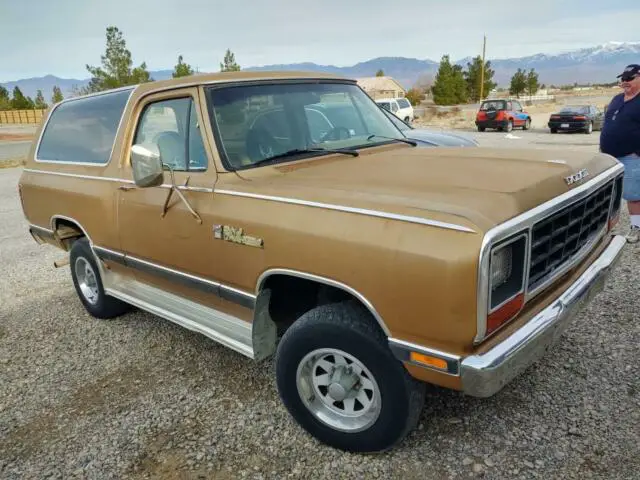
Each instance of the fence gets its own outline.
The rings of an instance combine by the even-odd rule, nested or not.
[[[44,109],[32,109],[28,110],[10,110],[0,111],[0,124],[38,124],[42,119],[46,110]]]

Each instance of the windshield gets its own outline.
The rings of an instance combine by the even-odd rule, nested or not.
[[[394,123],[397,128],[404,132],[413,128],[409,126],[409,125],[405,123],[399,118],[395,115],[385,109],[381,109],[389,119]]]
[[[589,113],[589,107],[585,106],[564,106],[560,111],[560,113],[570,113],[585,114]]]
[[[379,137],[405,138],[372,99],[355,84],[331,82],[321,83],[285,83],[222,87],[208,87],[207,92],[215,131],[225,167],[230,170],[249,168],[270,158],[279,156],[274,162],[290,161],[323,154],[309,149],[355,149],[390,142]],[[282,155],[295,150],[295,155]]]
[[[503,101],[488,101],[483,103],[480,109],[480,110],[484,111],[489,110],[502,110],[506,109],[505,102]]]

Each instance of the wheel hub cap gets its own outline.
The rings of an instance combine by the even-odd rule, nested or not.
[[[356,432],[366,429],[376,421],[381,411],[381,396],[376,380],[366,366],[353,356],[337,349],[318,349],[305,356],[298,366],[296,380],[299,394],[306,408],[320,421],[337,430],[349,432]]]

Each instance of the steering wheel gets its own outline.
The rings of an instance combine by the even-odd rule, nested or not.
[[[346,127],[340,126],[336,126],[329,131],[321,137],[320,141],[323,142],[327,140],[338,140],[347,139],[351,137],[350,131]],[[341,132],[345,132],[346,136],[342,137]]]
[[[258,161],[276,155],[278,151],[278,145],[274,138],[263,128],[249,130],[246,140],[246,150],[251,160]]]

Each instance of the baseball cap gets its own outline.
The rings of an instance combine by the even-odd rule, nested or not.
[[[631,80],[636,77],[635,76],[640,74],[640,65],[638,64],[631,64],[627,66],[626,66],[623,72],[615,77],[617,78],[621,78],[622,81],[627,81]]]

